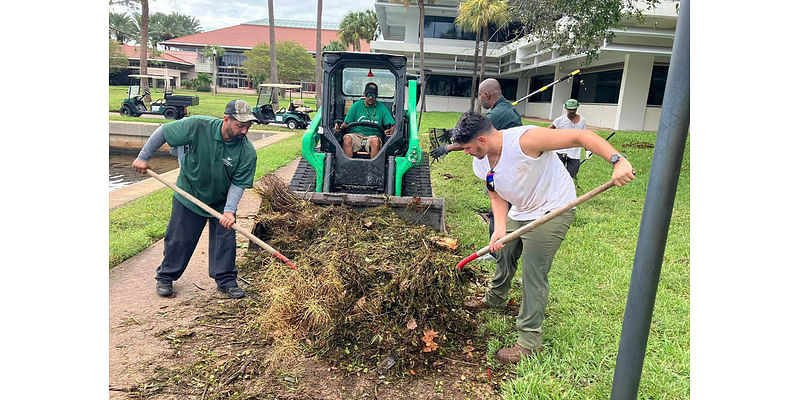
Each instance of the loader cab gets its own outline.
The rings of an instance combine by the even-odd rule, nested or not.
[[[391,112],[395,122],[394,134],[387,137],[381,131],[380,136],[383,144],[377,158],[404,154],[407,149],[407,124],[403,122],[406,85],[405,67],[406,59],[402,56],[396,56],[354,53],[328,52],[324,54],[323,113],[321,125],[324,131],[321,140],[322,149],[327,152],[336,152],[341,149],[345,132],[336,132],[334,126],[344,120],[351,106],[364,98],[364,89],[367,83],[372,82],[378,86],[378,102],[382,103]],[[363,159],[368,157],[368,153],[355,153],[353,158]]]

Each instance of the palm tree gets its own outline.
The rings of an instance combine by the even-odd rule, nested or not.
[[[315,83],[316,103],[318,108],[321,103],[322,93],[321,95],[322,85],[322,49],[321,28],[322,24],[321,20],[322,16],[322,0],[317,0],[316,41],[316,50],[315,57],[316,65],[315,72],[316,78]]]
[[[147,65],[148,59],[147,55],[148,45],[149,13],[149,0],[140,0],[141,6],[140,44],[140,74],[145,75],[147,74]],[[140,86],[143,91],[149,87],[148,78],[141,78]]]
[[[340,23],[339,30],[339,35],[340,39],[346,46],[351,44],[353,51],[360,51],[360,41],[363,30],[361,27],[361,18],[359,18],[359,12],[353,12],[346,14]]]
[[[459,13],[456,19],[456,23],[463,28],[471,31],[476,32],[476,43],[473,76],[471,103],[470,108],[474,111],[474,101],[476,92],[475,88],[476,84],[477,57],[480,34],[483,33],[483,49],[481,58],[480,81],[484,81],[485,63],[486,55],[488,44],[488,26],[492,24],[499,26],[507,23],[509,19],[508,14],[509,10],[508,5],[508,0],[467,0],[459,4],[458,9]]]
[[[361,51],[360,41],[363,40],[369,43],[374,40],[378,27],[377,13],[372,10],[366,10],[362,12],[352,12],[346,15],[340,24],[340,31],[339,35],[341,40],[347,45],[352,45],[354,51]]]
[[[269,19],[270,41],[270,79],[271,83],[278,83],[277,62],[277,56],[275,32],[274,23],[273,0],[268,0],[268,15]],[[277,109],[279,105],[277,96],[275,96],[273,90],[273,95],[271,101],[274,109]]]
[[[119,13],[109,12],[109,34],[111,38],[115,39],[118,43],[123,44],[132,38],[136,29],[134,20],[126,13]]]
[[[217,77],[218,59],[225,54],[225,50],[222,46],[216,45],[206,45],[202,51],[203,57],[213,59],[214,70],[213,74],[214,88],[214,95],[218,94],[217,93]]]
[[[150,32],[149,36],[154,48],[160,42],[178,37],[186,36],[200,32],[200,22],[193,17],[176,13],[166,14],[158,12],[151,16],[150,21]]]

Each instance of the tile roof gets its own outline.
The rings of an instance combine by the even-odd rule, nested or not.
[[[196,64],[197,54],[193,52],[169,50],[167,51],[161,51],[161,55],[157,57],[153,57],[149,54],[149,59],[160,61],[175,62],[193,65]],[[139,59],[140,55],[139,46],[126,45],[121,45],[123,51],[128,58]]]
[[[201,46],[214,44],[224,47],[250,49],[260,43],[269,43],[269,26],[248,23],[171,39],[159,43],[167,45],[175,45],[179,44]],[[316,28],[282,27],[276,24],[275,28],[276,42],[291,40],[299,43],[309,51],[316,51]],[[322,29],[321,38],[323,46],[334,40],[338,40],[338,30]],[[361,49],[365,52],[369,52],[369,44],[362,40]]]

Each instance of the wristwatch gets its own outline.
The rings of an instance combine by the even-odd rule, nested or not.
[[[627,158],[627,156],[623,154],[615,153],[617,154],[613,154],[610,158],[610,162],[613,166],[614,165],[621,159],[619,158]]]

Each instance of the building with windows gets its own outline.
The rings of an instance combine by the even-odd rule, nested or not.
[[[167,76],[171,77],[171,86],[180,87],[181,81],[196,78],[195,65],[197,57],[197,53],[172,50],[170,51],[163,51],[156,55],[149,54],[147,70],[149,75]],[[122,44],[121,48],[123,52],[128,59],[129,65],[127,68],[120,71],[109,76],[109,83],[112,85],[127,85],[131,83],[130,74],[139,74],[140,54],[139,46],[126,45]],[[152,82],[152,85],[157,85],[159,82]]]
[[[622,29],[613,29],[615,37],[601,46],[598,58],[586,67],[584,54],[562,54],[530,37],[515,38],[513,32],[520,26],[515,23],[501,29],[490,26],[485,71],[485,76],[499,79],[505,97],[513,102],[580,67],[582,73],[569,82],[563,82],[544,92],[519,103],[518,110],[525,116],[553,119],[562,114],[564,102],[569,98],[577,98],[581,104],[579,112],[591,125],[623,130],[657,130],[677,18],[679,1],[663,0],[656,8],[645,12],[645,22],[625,21]],[[459,0],[439,0],[425,7],[424,36],[426,75],[426,107],[428,111],[465,111],[469,108],[476,34],[464,31],[454,23],[458,10]],[[419,8],[412,4],[407,10],[402,4],[384,0],[376,0],[375,5],[382,37],[371,43],[371,51],[406,55],[409,60],[408,72],[419,73]]]
[[[214,60],[204,57],[202,53],[204,47],[211,45],[218,45],[225,49],[224,55],[217,60],[217,83],[219,87],[232,88],[246,88],[253,87],[242,68],[242,64],[246,59],[244,52],[251,49],[260,43],[270,43],[269,22],[266,18],[233,26],[171,39],[158,43],[169,50],[177,50],[196,54],[196,61],[195,68],[196,72],[214,75]],[[300,43],[310,53],[316,53],[316,21],[301,21],[281,19],[274,19],[276,42],[293,41]],[[322,22],[321,42],[323,47],[338,38],[338,23],[328,23]],[[361,45],[362,51],[369,51],[370,45],[362,40]],[[314,82],[309,82],[306,86],[313,86]]]

